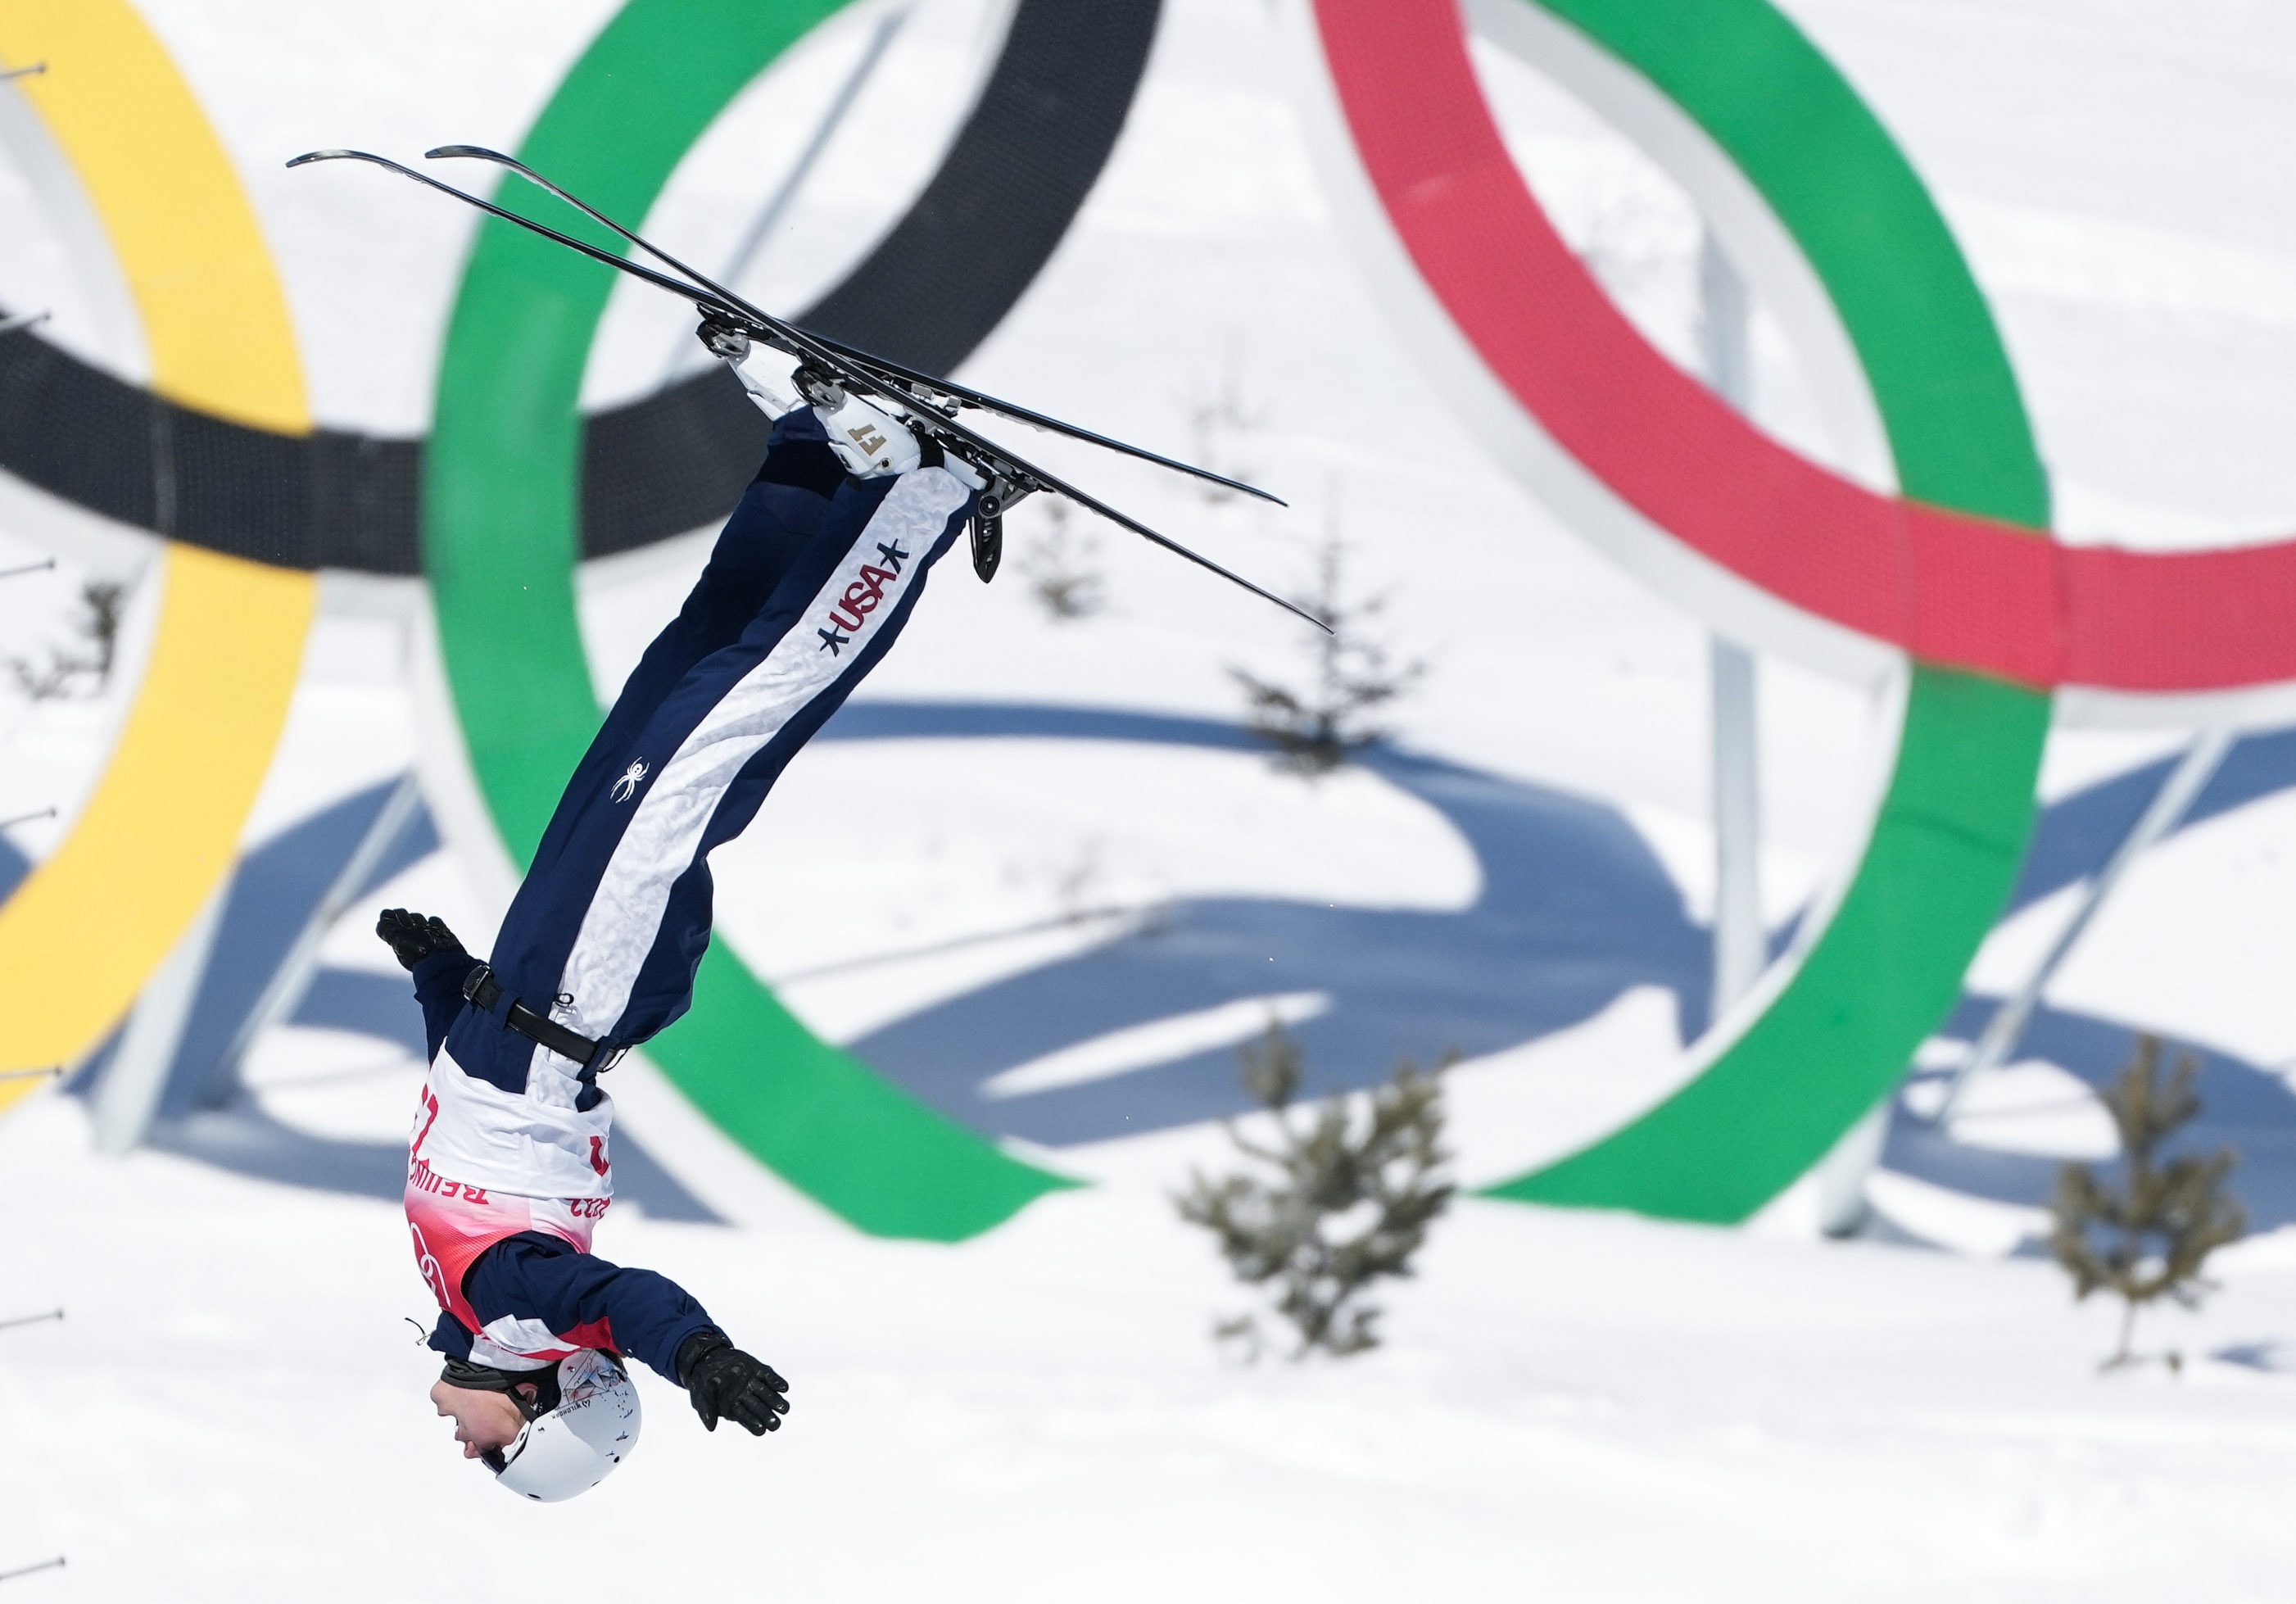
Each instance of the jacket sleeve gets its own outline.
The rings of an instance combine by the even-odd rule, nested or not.
[[[675,1384],[681,1384],[676,1370],[676,1353],[688,1337],[714,1324],[701,1305],[677,1284],[652,1271],[620,1267],[545,1233],[528,1232],[506,1238],[480,1255],[464,1277],[463,1292],[484,1326],[506,1318],[537,1321],[572,1346],[605,1347],[644,1362]]]
[[[449,1028],[466,1003],[461,989],[466,977],[481,961],[464,951],[436,954],[417,963],[412,975],[416,998],[422,1010],[429,1060],[435,1060]]]

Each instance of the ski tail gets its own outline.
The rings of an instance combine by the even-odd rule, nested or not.
[[[736,321],[747,321],[746,311],[720,304],[718,297],[703,288],[679,281],[526,218],[490,202],[380,155],[351,149],[330,149],[304,152],[284,163],[290,169],[316,162],[344,160],[358,160],[378,166],[461,201],[479,210],[572,250],[586,257],[691,300],[705,309],[714,309]]]

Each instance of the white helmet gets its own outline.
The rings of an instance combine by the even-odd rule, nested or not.
[[[560,1501],[577,1496],[605,1478],[635,1445],[643,1423],[638,1395],[625,1370],[611,1353],[585,1349],[562,1361],[557,1367],[558,1401],[555,1406],[534,1417],[508,1447],[481,1456],[504,1488],[536,1501]]]

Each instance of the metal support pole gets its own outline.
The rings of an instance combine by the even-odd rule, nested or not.
[[[1761,914],[1759,865],[1759,827],[1756,660],[1748,649],[1718,636],[1711,639],[1711,794],[1716,849],[1713,967],[1710,1018],[1718,1017],[1754,985],[1767,964],[1767,935]],[[1750,307],[1744,283],[1709,234],[1702,242],[1700,262],[1702,360],[1712,390],[1742,411],[1751,404]]]
[[[909,19],[910,11],[904,7],[880,19],[859,60],[840,86],[787,177],[752,223],[730,259],[721,282],[734,283],[748,270],[808,178],[883,58],[896,35]]]
[[[722,284],[737,284],[769,241],[770,235],[797,196],[883,58],[895,37],[912,14],[907,6],[881,17],[860,58],[839,88],[787,176],[747,229],[719,276]],[[666,378],[689,359],[691,341],[682,341],[674,351]]]
[[[287,1019],[304,999],[318,967],[318,951],[327,934],[365,890],[367,884],[422,808],[422,794],[418,777],[410,771],[398,781],[306,921],[297,937],[217,1064],[204,1100],[216,1104],[239,1085],[243,1060],[258,1038],[268,1028]]]
[[[2045,989],[2135,860],[2174,828],[2224,761],[2237,736],[2228,728],[2203,730],[2194,740],[2102,869],[2088,883],[2071,916],[2023,983],[1996,1010],[1948,1087],[1934,1118],[1940,1126],[1948,1121],[1973,1082],[2001,1066],[2017,1045]]]
[[[1757,762],[1755,659],[1747,650],[1717,636],[1710,644],[1712,696],[1712,807],[1716,842],[1716,889],[1713,934],[1712,1016],[1718,1016],[1753,987],[1767,965],[1767,938],[1760,909],[1759,868],[1759,778]]]
[[[1768,961],[1767,934],[1760,909],[1757,659],[1743,647],[1717,636],[1711,638],[1713,813],[1716,843],[1712,1012],[1718,1017],[1756,983]],[[1745,284],[1710,232],[1702,239],[1699,263],[1702,360],[1711,389],[1742,412],[1751,407],[1752,380],[1750,342],[1751,305]],[[1814,1170],[1817,1225],[1829,1237],[1853,1236],[1866,1219],[1866,1185],[1883,1150],[1887,1106],[1872,1110],[1849,1130]]]
[[[1750,344],[1751,308],[1747,286],[1710,232],[1702,237],[1699,263],[1702,361],[1710,387],[1742,413],[1751,407],[1752,385]]]
[[[170,952],[147,980],[132,1009],[121,1041],[94,1092],[91,1111],[96,1150],[110,1155],[124,1155],[142,1144],[148,1132],[209,961],[212,943],[234,875],[225,874]]]

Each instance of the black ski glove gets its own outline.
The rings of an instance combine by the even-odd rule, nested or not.
[[[416,915],[402,908],[382,910],[376,927],[376,935],[390,947],[398,962],[411,973],[422,960],[444,953],[462,953],[465,949],[439,917]]]
[[[681,1345],[676,1360],[676,1372],[705,1427],[713,1432],[720,1418],[731,1419],[756,1436],[777,1428],[791,1406],[784,1395],[789,1385],[766,1364],[733,1345],[726,1335],[711,1327],[691,1335]]]
[[[697,337],[714,356],[739,362],[749,355],[751,341],[749,333],[742,328],[706,317],[697,329]]]

